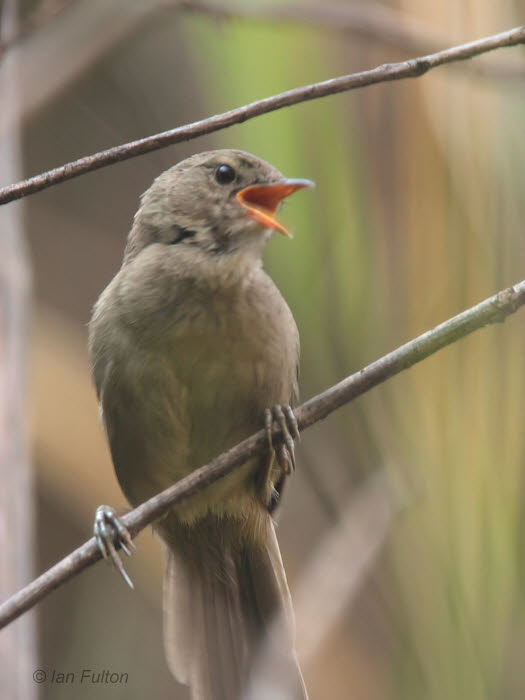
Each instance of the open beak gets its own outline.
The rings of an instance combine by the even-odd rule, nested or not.
[[[282,200],[300,189],[316,186],[312,181],[304,179],[284,179],[278,182],[270,184],[258,184],[249,186],[239,191],[236,195],[237,200],[247,211],[249,216],[265,227],[276,231],[290,238],[293,237],[287,230],[275,217],[278,208]]]

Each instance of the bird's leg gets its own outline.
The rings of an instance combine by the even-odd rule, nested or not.
[[[105,505],[100,505],[96,511],[93,529],[97,544],[105,560],[113,564],[130,587],[134,588],[133,584],[125,570],[121,560],[118,554],[116,545],[122,549],[130,557],[133,553],[137,549],[127,529],[121,522],[117,516],[115,511],[112,507]]]
[[[295,471],[296,465],[294,439],[300,439],[298,424],[292,409],[289,405],[282,406],[277,405],[270,409],[265,409],[265,427],[269,448],[269,453],[266,474],[266,484],[270,480],[271,472],[276,459],[282,473],[288,475]],[[272,428],[274,419],[278,424],[283,436],[283,442],[280,442],[278,446],[274,448],[272,436]]]

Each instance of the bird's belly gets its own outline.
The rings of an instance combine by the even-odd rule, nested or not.
[[[117,428],[110,440],[118,477],[124,491],[133,504],[167,487],[264,426],[264,409],[277,403],[288,403],[292,389],[288,381],[283,381],[283,370],[279,360],[272,362],[265,346],[252,335],[248,338],[238,331],[223,333],[219,331],[213,334],[180,333],[171,338],[167,337],[164,345],[146,358],[134,355],[128,359],[128,366],[123,374],[131,379],[125,384],[125,394],[112,408],[122,413],[109,422]],[[253,509],[253,502],[259,497],[255,488],[255,471],[263,468],[266,460],[265,456],[254,460],[206,489],[177,508],[178,518],[189,523],[210,512],[241,515]]]

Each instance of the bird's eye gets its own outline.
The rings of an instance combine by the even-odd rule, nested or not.
[[[215,173],[215,178],[218,183],[222,185],[230,184],[235,180],[236,174],[234,169],[230,166],[226,164],[221,164],[216,168]]]

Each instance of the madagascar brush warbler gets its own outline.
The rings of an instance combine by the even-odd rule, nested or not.
[[[96,303],[89,328],[92,370],[115,470],[123,492],[132,505],[138,505],[266,425],[269,437],[274,419],[280,425],[285,439],[283,444],[254,459],[178,505],[155,525],[165,549],[164,634],[167,661],[176,679],[190,686],[193,700],[287,699],[307,698],[294,649],[294,620],[289,590],[271,516],[286,477],[295,467],[293,440],[298,430],[291,408],[297,398],[299,336],[291,311],[262,265],[262,252],[273,231],[290,235],[275,216],[282,199],[311,184],[308,180],[285,179],[278,170],[253,155],[237,150],[218,150],[194,155],[161,174],[143,196],[127,241],[122,266]],[[100,506],[94,526],[103,553],[108,554],[115,534],[126,550],[133,545],[111,508]],[[257,670],[261,658],[271,658],[273,666],[259,677]]]

